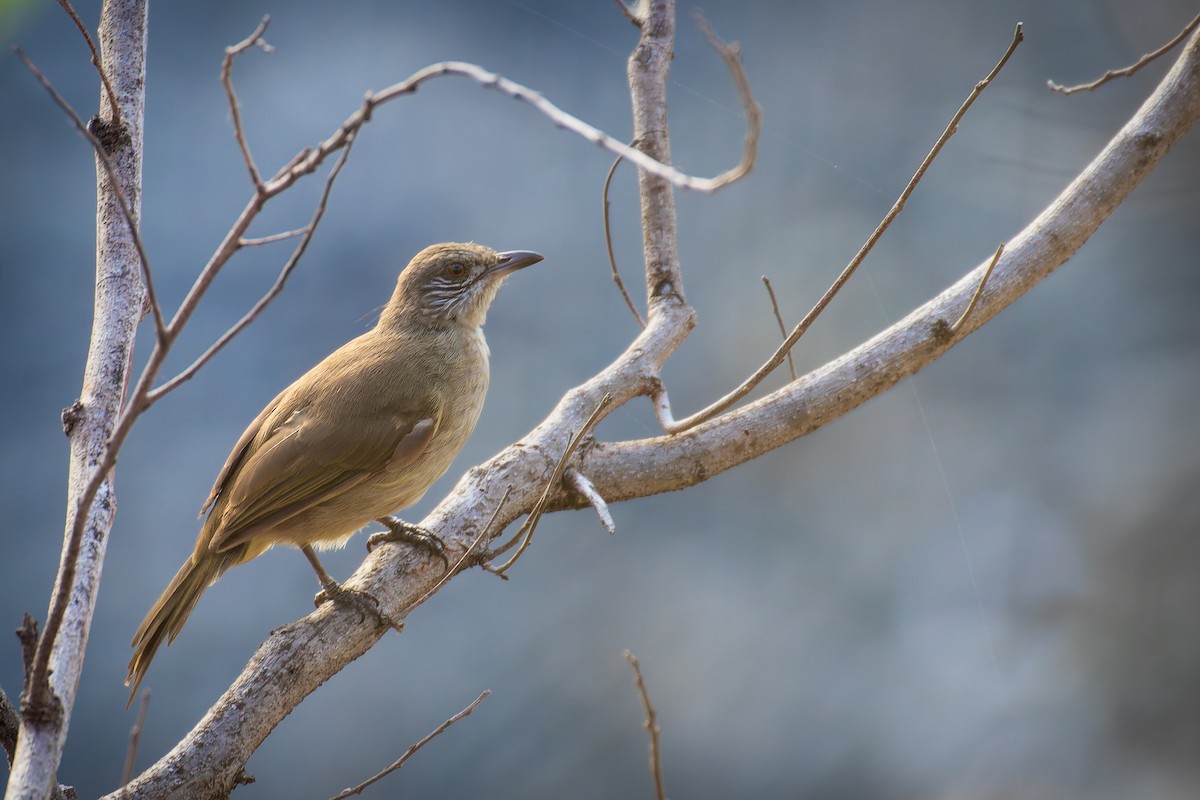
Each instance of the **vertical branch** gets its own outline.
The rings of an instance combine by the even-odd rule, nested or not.
[[[674,0],[650,0],[640,21],[640,36],[627,64],[633,112],[634,136],[640,150],[661,163],[670,164],[671,155],[666,97],[666,84],[673,53],[675,22]],[[684,303],[682,276],[678,258],[675,201],[669,181],[639,169],[643,247],[650,317],[656,314],[658,304],[670,299],[677,303]]]
[[[22,722],[16,757],[7,788],[6,798],[44,798],[52,792],[81,671],[108,535],[116,512],[111,475],[107,476],[88,509],[79,510],[79,499],[104,457],[122,402],[131,359],[135,328],[146,306],[137,247],[103,164],[97,159],[97,272],[93,327],[84,376],[79,423],[72,429],[65,542],[45,627],[39,642],[22,700]],[[98,135],[115,169],[121,189],[135,218],[140,215],[142,128],[144,107],[146,0],[106,0],[102,11],[99,36],[103,72],[109,76],[115,97],[102,87],[101,108],[110,107],[113,100],[121,110],[120,119],[100,119]],[[87,514],[81,537],[72,537],[78,512]]]

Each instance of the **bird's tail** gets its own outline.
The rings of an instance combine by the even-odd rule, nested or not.
[[[204,591],[227,569],[237,563],[237,553],[206,553],[198,558],[195,554],[182,566],[147,615],[134,636],[131,644],[135,651],[129,663],[126,685],[132,685],[129,703],[133,699],[159,646],[166,640],[168,645],[176,638]]]

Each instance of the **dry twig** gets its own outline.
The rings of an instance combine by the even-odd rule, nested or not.
[[[731,44],[725,42],[717,36],[701,12],[697,9],[693,14],[694,20],[709,43],[723,61],[734,80],[747,122],[742,162],[734,169],[729,172],[729,183],[742,177],[750,172],[757,158],[757,148],[761,130],[761,107],[754,98],[740,56],[739,48],[736,42]]]
[[[640,327],[645,328],[645,321],[635,305],[620,276],[615,257],[611,234],[610,217],[609,189],[616,169],[622,160],[622,156],[617,156],[609,170],[605,179],[602,192],[603,222],[607,252],[610,264],[612,277],[624,300]],[[634,139],[629,143],[631,147],[636,146],[638,140]],[[621,0],[617,0],[621,7],[626,8]]]
[[[259,246],[273,243],[302,235],[308,232],[311,229],[307,226],[305,227],[261,237],[252,237],[248,238],[244,237],[239,240],[239,246],[244,247]]]
[[[611,394],[605,394],[577,433],[572,436],[547,481],[542,493],[530,512],[525,522],[511,540],[500,548],[494,551],[492,555],[502,554],[512,547],[520,539],[520,544],[516,552],[501,566],[495,568],[485,563],[484,568],[503,578],[507,578],[506,573],[524,553],[531,543],[533,534],[543,514],[552,493],[562,480],[567,462],[585,436],[589,434],[612,400]]]
[[[650,767],[654,782],[657,800],[665,800],[665,792],[661,764],[661,747],[660,740],[661,730],[657,722],[657,715],[648,693],[638,659],[627,649],[623,655],[634,671],[635,682],[645,713],[644,727],[648,733],[649,739],[649,751]]]
[[[400,619],[404,619],[416,608],[421,605],[431,597],[452,577],[462,569],[483,539],[487,536],[499,513],[511,492],[512,486],[507,486],[490,518],[453,567],[447,570],[430,589],[403,609],[400,615]]]
[[[1064,86],[1048,79],[1046,84],[1051,90],[1065,95],[1069,95],[1085,91],[1092,91],[1112,80],[1119,77],[1130,77],[1143,67],[1170,51],[1180,43],[1193,31],[1200,25],[1200,15],[1197,15],[1187,26],[1168,42],[1153,52],[1144,55],[1130,66],[1120,69],[1106,71],[1100,78],[1088,83],[1071,86]]]
[[[232,81],[232,69],[235,58],[252,47],[258,47],[268,54],[274,52],[274,48],[265,41],[262,37],[269,25],[270,19],[269,15],[265,15],[256,28],[248,37],[236,44],[226,47],[220,74],[231,112],[236,141],[256,191],[261,193],[263,189],[263,182],[252,155],[241,120],[240,107]]]
[[[130,731],[128,745],[119,785],[124,787],[132,777],[141,734],[143,729],[151,697],[151,690],[147,688],[143,690],[136,720]]]
[[[977,288],[968,305],[961,315],[950,327],[950,335],[957,333],[980,299],[987,282],[1000,259],[1005,247],[1005,243],[1000,243],[982,277]]]
[[[662,175],[680,187],[708,194],[742,177],[751,167],[758,134],[756,107],[752,115],[746,155],[738,166],[711,179],[694,178],[651,158],[559,109],[537,92],[475,65],[461,62],[434,64],[379,93],[368,93],[360,109],[345,120],[334,134],[313,148],[305,148],[268,181],[263,181],[250,155],[230,77],[233,58],[259,43],[268,21],[266,17],[246,40],[227,49],[221,72],[234,119],[235,134],[256,191],[209,260],[170,321],[165,322],[155,296],[149,266],[131,209],[120,191],[103,147],[27,57],[17,52],[93,146],[107,170],[138,249],[148,298],[155,317],[158,341],[113,429],[106,449],[81,494],[67,542],[63,569],[58,576],[45,626],[34,662],[34,702],[49,709],[48,663],[74,579],[80,544],[91,509],[136,419],[156,401],[188,379],[252,320],[279,292],[313,234],[334,180],[357,134],[379,105],[415,91],[422,82],[445,75],[460,75],[532,105],[558,125],[627,158],[645,170]],[[319,167],[330,155],[341,152],[329,174],[321,200],[295,251],[273,286],[248,313],[187,369],[158,387],[151,389],[172,345],[222,267],[243,246],[244,234],[267,202]]]
[[[327,176],[311,220],[302,230],[302,237],[271,286],[242,318],[224,333],[191,364],[174,377],[145,394],[146,403],[153,403],[192,377],[237,335],[257,318],[282,291],[288,279],[306,250],[326,209],[331,190],[349,155],[354,139],[350,137]]]
[[[335,796],[330,800],[344,800],[352,796],[360,794],[367,788],[393,772],[401,768],[408,759],[424,746],[441,734],[456,722],[470,715],[477,706],[491,694],[491,690],[485,690],[472,702],[466,707],[452,716],[415,744],[411,745],[400,757],[385,769],[355,787],[347,789]]]
[[[591,480],[584,474],[573,468],[569,468],[564,472],[564,477],[570,486],[587,500],[594,510],[602,525],[609,534],[615,534],[615,524],[607,503],[600,494]]]
[[[679,433],[699,425],[726,410],[748,394],[780,365],[789,351],[849,280],[884,233],[903,209],[909,197],[945,144],[956,131],[961,120],[983,90],[987,88],[1007,62],[1023,38],[1023,27],[1018,24],[1007,50],[986,77],[975,85],[891,208],[853,258],[826,292],[767,361],[738,387],[707,407],[681,420],[673,419],[668,395],[665,388],[660,388],[652,398],[660,424],[667,433]]]
[[[118,102],[109,78],[102,66],[94,40],[74,9],[69,0],[58,0],[59,4],[68,15],[83,37],[90,51],[92,62],[104,87],[109,104],[112,118],[111,124],[118,127],[123,123]]]
[[[761,279],[769,296],[774,316],[778,325],[781,334],[786,340],[788,332],[782,317],[774,290],[768,277],[764,274]],[[791,380],[795,381],[797,378],[793,355],[790,349],[787,353],[787,359]]]
[[[131,206],[119,184],[114,165],[104,145],[51,83],[19,46],[14,45],[13,50],[24,65],[37,79],[80,134],[91,144],[106,173],[109,185],[116,198],[137,250],[148,303],[152,312],[159,342],[166,336],[166,327],[161,306],[157,300],[149,260],[141,237],[138,223]]]

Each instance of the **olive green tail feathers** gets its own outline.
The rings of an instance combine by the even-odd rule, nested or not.
[[[135,651],[129,663],[126,685],[132,686],[128,706],[132,702],[156,652],[165,639],[169,646],[180,632],[204,591],[227,569],[237,563],[237,555],[233,553],[211,553],[198,560],[194,555],[182,566],[147,615],[134,636],[131,644]]]

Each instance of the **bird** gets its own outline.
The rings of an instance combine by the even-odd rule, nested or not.
[[[375,327],[340,347],[272,399],[237,440],[201,510],[202,523],[193,551],[145,617],[134,636],[126,683],[133,699],[161,643],[173,643],[205,590],[230,568],[248,562],[279,543],[299,547],[314,569],[323,590],[317,596],[318,607],[326,598],[366,607],[361,594],[338,585],[323,567],[314,550],[338,547],[371,521],[381,521],[390,531],[370,537],[368,547],[386,540],[405,540],[440,550],[441,541],[426,530],[389,515],[416,502],[447,469],[471,433],[479,417],[489,381],[489,351],[482,329],[490,305],[507,275],[544,259],[539,253],[522,250],[503,252],[472,243],[441,243],[424,248],[401,272]]]

